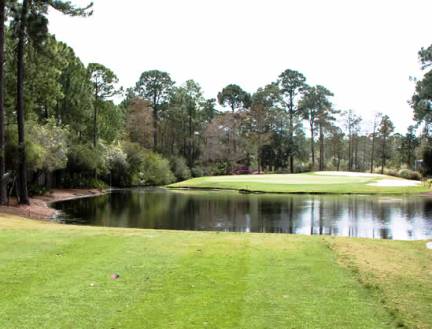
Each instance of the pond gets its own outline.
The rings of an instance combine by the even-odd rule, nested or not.
[[[302,195],[252,194],[245,194],[229,191],[205,191],[155,189],[140,189],[118,190],[111,193],[96,197],[71,200],[54,203],[53,207],[60,210],[59,220],[65,223],[102,226],[180,230],[282,233],[324,235],[407,240],[432,238],[432,198],[421,196]]]

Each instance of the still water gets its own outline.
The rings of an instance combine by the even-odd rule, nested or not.
[[[407,240],[432,238],[432,198],[420,196],[395,196],[301,195],[243,194],[225,191],[198,191],[155,189],[133,189],[116,191],[102,196],[58,202],[52,206],[61,211],[58,219],[66,223],[100,226],[185,230],[283,233],[325,235]]]

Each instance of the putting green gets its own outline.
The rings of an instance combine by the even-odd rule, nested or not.
[[[367,193],[365,194],[384,193],[394,193],[398,194],[427,192],[429,190],[419,182],[410,181],[394,177],[383,175],[341,172],[317,172],[313,173],[291,174],[242,175],[201,177],[169,185],[168,188],[185,188],[218,189],[243,190],[254,192],[295,193],[331,193],[352,194]],[[378,184],[383,181],[386,184]]]

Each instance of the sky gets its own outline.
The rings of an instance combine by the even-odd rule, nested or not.
[[[417,54],[421,47],[432,45],[431,21],[432,1],[426,0],[183,0],[94,0],[94,15],[88,18],[69,18],[52,11],[49,15],[51,33],[72,47],[84,63],[99,62],[115,72],[124,87],[134,86],[143,70],[158,69],[168,72],[179,85],[192,78],[200,84],[207,98],[215,98],[218,92],[227,84],[236,83],[251,94],[258,88],[276,80],[279,74],[286,69],[297,70],[305,75],[309,85],[321,84],[334,93],[333,102],[335,108],[341,110],[351,109],[362,116],[366,122],[371,121],[375,112],[382,112],[389,115],[399,132],[403,132],[412,123],[412,110],[408,103],[414,91],[414,82],[410,81],[410,76],[421,78],[422,74]],[[73,4],[84,5],[89,1],[75,0]]]

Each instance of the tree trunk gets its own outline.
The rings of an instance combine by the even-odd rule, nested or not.
[[[294,146],[294,142],[293,138],[294,134],[294,125],[293,121],[294,117],[294,105],[293,103],[294,101],[292,93],[290,96],[289,111],[289,120],[290,124],[289,131],[290,156],[289,157],[290,173],[294,173],[294,157],[293,152]]]
[[[315,168],[315,157],[314,140],[314,128],[313,123],[310,123],[311,139],[311,154],[312,158],[311,169],[313,172]]]
[[[375,154],[374,156],[375,150],[375,129],[372,136],[372,145],[371,156],[371,160],[370,173],[373,173],[374,165],[374,158]]]
[[[386,160],[385,157],[385,151],[386,141],[386,137],[384,134],[383,138],[382,151],[382,161],[381,170],[381,174],[384,174],[385,160]]]
[[[323,128],[321,124],[320,125],[320,149],[319,166],[319,170],[322,171],[324,170],[324,137]]]
[[[348,144],[348,171],[352,171],[352,136],[350,132],[349,131]]]
[[[357,135],[356,134],[357,139],[356,137],[355,142],[353,146],[354,152],[354,157],[353,166],[354,170],[358,170],[359,165],[358,164],[358,147],[359,147],[358,143],[359,143]]]
[[[98,87],[96,82],[95,87],[95,96],[94,107],[93,126],[93,147],[96,148],[97,144],[98,132],[97,123],[98,107],[97,109],[98,101]]]
[[[158,105],[154,104],[153,113],[153,150],[156,151],[158,144],[158,111],[157,106]]]
[[[192,110],[190,107],[189,112],[188,124],[189,126],[189,141],[188,160],[188,164],[189,168],[192,168],[193,166],[193,152],[194,144],[193,137],[194,137],[193,133],[192,114]]]
[[[24,53],[28,6],[28,0],[23,0],[21,12],[18,34],[17,57],[17,102],[16,106],[18,131],[18,149],[19,153],[18,158],[18,175],[19,197],[19,204],[29,204],[27,181],[26,151],[25,148],[25,132],[24,109]]]
[[[6,172],[5,161],[5,120],[4,97],[4,34],[5,12],[5,0],[0,0],[0,205],[4,205],[7,204],[7,183],[5,179],[3,179]]]

